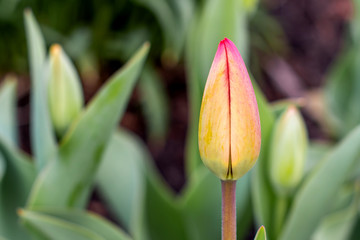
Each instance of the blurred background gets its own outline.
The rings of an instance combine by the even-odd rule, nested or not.
[[[21,148],[30,154],[29,119],[30,84],[23,14],[25,8],[31,8],[39,23],[47,44],[59,43],[73,60],[81,76],[86,102],[90,99],[107,78],[122,65],[143,42],[147,41],[151,42],[151,52],[143,74],[132,96],[121,124],[135,133],[148,145],[156,165],[166,180],[175,191],[180,191],[186,182],[184,162],[186,151],[186,141],[191,123],[197,125],[192,115],[196,108],[191,106],[194,72],[193,68],[204,68],[203,72],[208,72],[210,64],[196,65],[197,54],[205,54],[211,63],[218,42],[225,37],[232,39],[238,47],[250,72],[270,102],[277,102],[286,99],[300,105],[307,124],[310,138],[314,140],[332,140],[344,135],[347,130],[340,130],[326,120],[323,113],[326,103],[325,91],[336,91],[336,80],[331,80],[339,59],[352,49],[357,37],[356,22],[356,2],[349,0],[300,0],[296,1],[284,0],[233,0],[223,4],[229,10],[218,8],[216,1],[194,0],[160,0],[156,1],[136,0],[0,0],[0,83],[8,73],[18,76],[18,116]],[[105,211],[101,205],[96,205],[96,193],[91,208],[97,208],[98,212]],[[219,29],[226,29],[222,32],[235,31],[228,35],[218,34]],[[201,75],[202,81],[206,82],[206,76]],[[354,86],[349,83],[347,90]],[[326,128],[330,124],[333,128]]]

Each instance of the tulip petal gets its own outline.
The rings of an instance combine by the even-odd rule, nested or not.
[[[209,73],[204,92],[202,104],[200,112],[199,131],[199,148],[201,157],[205,165],[217,175],[220,179],[238,179],[251,169],[258,157],[260,149],[261,135],[260,121],[256,99],[246,67],[236,47],[229,39],[225,38],[220,43]]]
[[[251,169],[257,160],[260,151],[261,139],[261,132],[260,121],[256,99],[248,72],[239,52],[233,42],[226,38],[224,40],[225,47],[227,54],[228,68],[229,70],[230,94],[231,134],[231,159],[233,178],[238,179]]]
[[[229,98],[228,77],[226,53],[224,44],[220,42],[218,49],[211,67],[205,88],[200,112],[199,129],[199,146],[201,157],[205,165],[217,175],[220,179],[226,179],[229,167],[230,145],[230,125]]]

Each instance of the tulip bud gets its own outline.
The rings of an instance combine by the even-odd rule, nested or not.
[[[73,120],[77,117],[81,110],[83,105],[83,96],[79,77],[75,69],[67,55],[66,55],[59,44],[53,44],[50,49],[50,66],[48,95],[49,99],[49,105],[51,118],[57,134],[60,136],[64,133]]]
[[[258,230],[254,239],[255,240],[266,240],[267,238],[266,234],[266,230],[264,226],[261,226]]]
[[[274,127],[270,149],[270,178],[273,185],[279,194],[286,195],[290,193],[296,187],[303,177],[306,153],[307,149],[307,134],[305,125],[300,113],[295,106],[290,106],[280,117]]]
[[[252,168],[256,161],[260,152],[261,136],[261,132],[259,114],[256,99],[248,72],[239,52],[234,44],[226,38],[220,42],[208,76],[204,91],[200,113],[198,138],[200,155],[204,164],[222,180],[235,180],[241,177]]]
[[[256,9],[258,5],[258,0],[242,0],[243,6],[246,11],[250,13],[253,13]]]

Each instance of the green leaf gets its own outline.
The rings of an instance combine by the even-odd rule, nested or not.
[[[0,88],[0,136],[12,146],[17,146],[17,129],[16,106],[16,86],[17,88],[16,78],[10,75],[5,78],[3,83]]]
[[[351,27],[351,32],[352,36],[351,36],[354,43],[358,43],[360,39],[360,30],[359,26],[360,18],[360,1],[358,0],[354,0],[353,2],[352,0],[353,6],[353,14],[350,27]]]
[[[46,49],[45,48],[45,44],[39,27],[30,9],[26,9],[24,13],[25,26],[27,38],[28,51],[30,68],[31,82],[31,140],[32,148],[35,158],[37,168],[39,172],[52,157],[57,148],[49,114],[48,105],[47,84],[47,80],[44,69]]]
[[[10,145],[14,147],[17,143],[17,137],[16,104],[16,81],[13,76],[9,76],[5,78],[5,79],[0,89],[0,137]],[[0,151],[0,185],[1,187],[1,182],[6,170],[6,163],[4,157]]]
[[[357,196],[355,196],[351,204],[345,208],[335,212],[328,214],[322,221],[312,238],[314,240],[332,240],[345,239],[349,239],[356,222],[356,219],[358,215],[359,197],[359,191],[357,191]]]
[[[151,239],[164,240],[169,238],[183,240],[187,239],[185,231],[183,216],[180,211],[178,203],[171,191],[164,183],[152,164],[152,160],[145,146],[129,132],[122,130],[114,135],[105,155],[104,160],[100,168],[97,180],[100,192],[118,218],[130,232],[135,239]],[[119,185],[115,190],[112,185],[115,180]]]
[[[245,9],[241,8],[241,3],[237,0],[230,0],[225,2],[220,0],[210,0],[205,2],[204,7],[200,10],[200,14],[198,17],[193,23],[189,38],[189,48],[187,54],[190,55],[186,57],[194,57],[194,61],[197,61],[196,66],[188,65],[191,72],[192,68],[198,66],[200,74],[202,78],[195,81],[200,81],[202,88],[201,92],[202,92],[206,82],[208,73],[215,55],[219,42],[226,37],[232,40],[239,50],[245,62],[247,62],[247,41],[248,43],[247,34],[247,21]]]
[[[149,49],[149,44],[145,43],[128,63],[113,76],[90,103],[80,117],[73,122],[61,143],[58,157],[48,165],[37,179],[31,193],[28,205],[30,208],[38,206],[75,207],[83,207],[87,200],[94,176],[100,162],[107,143],[119,120],[124,110],[133,88],[136,80],[140,72]]]
[[[357,107],[360,100],[360,96],[358,93],[360,90],[360,81],[358,81],[360,75],[360,71],[358,68],[360,61],[359,46],[355,45],[346,50],[333,66],[328,76],[328,80],[325,86],[325,100],[326,106],[329,112],[327,118],[333,134],[337,137],[343,137],[360,123],[360,109]]]
[[[27,156],[19,152],[0,137],[0,151],[6,162],[7,169],[0,186],[0,231],[3,236],[12,239],[29,239],[18,223],[18,218],[16,214],[17,209],[24,206],[36,174],[34,165]]]
[[[193,1],[187,0],[178,1],[176,0],[161,0],[153,1],[135,0],[133,1],[143,5],[153,12],[163,30],[164,35],[165,39],[165,45],[163,55],[164,63],[172,65],[178,62],[181,56],[182,51],[183,47],[186,37],[187,28],[191,19],[193,11]]]
[[[221,237],[221,187],[220,180],[206,168],[200,168],[196,171],[202,171],[196,175],[200,176],[193,181],[182,196],[181,200],[182,207],[189,234],[189,239],[194,240],[209,239],[220,239]],[[249,186],[249,180],[250,174],[247,174],[237,181],[236,191],[237,211],[237,219],[238,237],[245,233],[249,230],[241,227],[249,225],[251,219],[247,214],[247,209],[250,209],[249,205],[250,201]]]
[[[256,235],[254,239],[255,240],[265,240],[267,239],[266,235],[266,231],[264,226],[261,226],[258,230]]]
[[[356,240],[360,239],[360,217],[357,217],[357,221],[356,219],[354,229],[353,231],[350,238],[348,238],[352,240]]]
[[[0,185],[1,187],[1,183],[6,170],[6,164],[3,156],[1,152],[0,153]]]
[[[144,207],[145,203],[145,170],[144,162],[149,160],[147,154],[140,148],[141,144],[135,137],[123,130],[116,132],[112,137],[105,153],[97,174],[97,184],[99,193],[106,203],[114,213],[116,217],[131,234],[136,239],[146,239],[145,216],[145,211]],[[115,188],[113,182],[117,182]]]
[[[116,226],[100,216],[89,212],[78,210],[65,210],[40,208],[35,211],[22,210],[20,213],[21,218],[25,220],[25,224],[30,226],[31,231],[33,231],[35,227],[37,234],[40,232],[52,239],[54,238],[65,239],[59,237],[65,237],[69,229],[73,228],[73,234],[77,234],[83,232],[88,232],[100,239],[112,240],[130,240],[129,236]],[[71,239],[78,239],[76,238],[68,238]],[[79,229],[87,230],[83,231]]]
[[[272,227],[273,221],[272,221],[274,201],[275,201],[275,195],[271,187],[270,182],[268,176],[268,155],[270,139],[273,126],[275,121],[275,117],[268,105],[265,98],[258,87],[253,80],[254,89],[256,96],[259,110],[261,125],[261,130],[262,140],[260,154],[259,158],[252,172],[252,187],[251,187],[254,212],[256,221],[258,225],[263,225],[267,226],[268,230],[268,236],[271,236],[272,231]]]
[[[323,158],[330,152],[333,146],[332,144],[325,142],[319,142],[311,141],[308,147],[307,158],[305,165],[305,173],[310,173],[313,168],[317,166],[316,165],[320,163]]]
[[[165,186],[159,179],[154,176],[147,175],[147,184],[146,203],[145,207],[146,211],[146,221],[148,224],[148,228],[150,239],[163,240],[171,239],[174,240],[184,240],[188,239],[183,215],[179,206],[175,198],[168,189],[166,190]]]
[[[293,205],[282,233],[280,239],[290,239],[294,240],[301,239],[309,239],[321,220],[327,212],[330,206],[330,202],[329,199],[333,199],[346,179],[351,170],[360,157],[360,147],[358,146],[360,142],[360,127],[357,127],[333,150],[313,172],[308,178],[299,191],[294,200]]]
[[[88,229],[82,227],[78,225],[70,223],[69,222],[32,211],[20,210],[19,214],[24,221],[26,226],[33,235],[35,239],[50,240],[50,239],[57,240],[67,239],[88,240],[106,240],[94,232]]]
[[[247,46],[246,17],[245,9],[242,8],[240,1],[236,0],[223,1],[219,0],[209,0],[204,2],[203,6],[195,17],[189,30],[189,35],[186,48],[186,58],[188,79],[190,110],[189,123],[189,128],[187,136],[186,149],[186,160],[185,167],[187,176],[198,177],[192,174],[197,167],[201,166],[201,162],[198,150],[198,144],[197,140],[199,115],[203,91],[211,64],[215,55],[218,44],[225,36],[230,39],[235,43],[246,63],[247,55]]]
[[[149,137],[149,142],[153,144],[162,144],[165,140],[168,128],[169,114],[169,108],[168,104],[169,100],[166,94],[166,92],[160,78],[151,65],[147,65],[144,70],[141,79],[139,83],[139,87],[142,109],[144,113],[145,119],[147,125]]]
[[[152,164],[152,160],[145,146],[136,138],[128,132],[122,130],[114,135],[106,154],[98,175],[98,183],[100,192],[113,210],[118,218],[130,232],[135,239],[151,239],[164,240],[169,238],[187,240],[183,217],[180,211],[179,205],[171,191],[162,180],[155,168]],[[114,190],[111,183],[115,181],[122,185]],[[129,185],[130,181],[133,184]]]

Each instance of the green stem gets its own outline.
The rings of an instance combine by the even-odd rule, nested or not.
[[[236,181],[228,180],[224,181],[221,181],[222,185],[222,240],[236,240]]]
[[[277,199],[275,211],[275,233],[278,238],[279,236],[285,219],[287,208],[287,200],[286,196],[279,196],[279,198]]]

